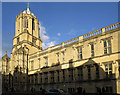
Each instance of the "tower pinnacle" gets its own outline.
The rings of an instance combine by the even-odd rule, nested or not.
[[[27,5],[27,11],[29,11],[29,2]]]
[[[29,8],[29,2],[27,5],[27,8]]]

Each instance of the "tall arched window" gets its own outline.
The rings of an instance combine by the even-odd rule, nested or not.
[[[26,26],[28,29],[28,19],[26,19]]]
[[[24,19],[24,27],[27,28],[28,28],[28,20],[26,16]]]
[[[20,21],[19,19],[17,24],[18,26],[18,34],[20,30]]]
[[[32,21],[32,30],[35,30],[35,23],[33,18]]]

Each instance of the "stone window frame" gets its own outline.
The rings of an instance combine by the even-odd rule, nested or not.
[[[50,73],[51,75],[50,79],[51,77],[51,81],[49,82],[54,83],[55,81],[55,71],[51,71]]]
[[[89,56],[94,57],[95,55],[95,46],[96,42],[95,41],[87,43],[90,45],[90,50],[91,52],[90,51],[91,55]],[[92,48],[93,45],[93,50]]]
[[[20,20],[19,18],[17,22],[18,30],[18,35],[20,32]]]
[[[100,69],[99,65],[95,65],[96,71],[96,79],[99,79],[100,77]]]
[[[110,37],[108,37],[100,40],[104,41],[103,42],[104,51],[104,55],[109,54],[113,53],[112,52],[112,42],[111,42],[113,38],[111,35]],[[105,45],[106,42],[106,47]],[[109,42],[110,40],[110,44]],[[110,50],[110,51],[109,52],[109,50]]]
[[[44,72],[44,79],[45,83],[48,83],[48,72]]]
[[[112,67],[114,63],[112,62],[114,61],[110,61],[106,62],[101,62],[103,63],[105,68],[104,68],[106,75],[106,77],[111,77],[113,69],[113,67]],[[111,67],[110,69],[110,65],[111,63]],[[107,70],[106,67],[105,66],[107,66]]]
[[[62,75],[63,79],[62,81],[65,82],[66,80],[66,76],[65,78],[66,73],[66,69],[64,69],[62,70],[63,76]]]
[[[77,60],[79,60],[83,59],[83,45],[76,47],[77,51]],[[78,52],[78,50],[79,50],[79,51]]]
[[[83,66],[79,66],[81,67],[77,67],[78,73],[78,81],[81,80],[83,80]]]
[[[88,80],[91,80],[92,76],[91,75],[91,66],[89,65],[87,66],[88,74]]]
[[[35,44],[36,44],[37,39],[34,37],[32,37],[32,43]]]
[[[20,37],[18,37],[17,40],[17,45],[20,41]]]
[[[31,70],[34,70],[34,60],[32,60],[31,63]]]
[[[57,82],[60,82],[60,71],[59,70],[55,71],[57,72]]]
[[[32,20],[32,30],[35,30],[35,21],[33,17]]]
[[[66,48],[64,48],[61,50],[62,58],[62,64],[64,64],[66,60]],[[63,54],[64,54],[64,55],[63,56]]]
[[[40,77],[40,83],[44,82],[43,81],[43,76],[42,78],[43,74],[43,73],[38,74],[40,75],[39,79]]]
[[[48,56],[44,56],[45,63],[44,61],[45,65],[45,67],[47,67],[49,62],[48,61]]]
[[[61,62],[60,61],[60,53],[58,52],[56,53],[57,59],[57,63]]]
[[[72,46],[73,54],[73,61],[75,58],[75,45]]]
[[[71,82],[72,81],[74,80],[73,75],[74,77],[74,69],[73,68],[69,68],[68,70],[69,74],[69,78]]]

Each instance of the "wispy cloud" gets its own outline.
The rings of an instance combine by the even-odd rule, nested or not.
[[[44,49],[48,47],[54,46],[56,43],[56,41],[50,41],[50,37],[51,36],[47,35],[46,28],[43,26],[42,25],[39,21],[40,25],[39,24],[40,29],[40,35],[43,42],[42,43],[42,48]]]
[[[57,33],[58,36],[61,36],[61,33]]]

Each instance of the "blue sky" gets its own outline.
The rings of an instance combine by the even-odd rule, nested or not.
[[[79,36],[93,31],[98,29],[118,22],[118,3],[116,2],[102,2],[104,3],[97,2],[81,3],[83,2],[75,3],[70,2],[66,3],[64,2],[59,3],[47,2],[34,2],[36,3],[31,2],[29,3],[30,7],[30,11],[35,14],[35,16],[39,18],[39,22],[41,23],[41,26],[40,26],[43,32],[41,33],[42,39],[43,39],[45,44],[43,45],[49,46],[57,44]],[[8,2],[10,3],[5,2],[3,3],[2,4],[2,36],[3,48],[2,52],[4,56],[6,49],[8,52],[10,57],[10,53],[12,52],[12,44],[13,44],[12,40],[14,36],[15,32],[15,23],[16,15],[17,15],[22,11],[26,10],[27,6],[27,4],[25,1],[24,3],[20,2],[12,3],[14,2]]]

